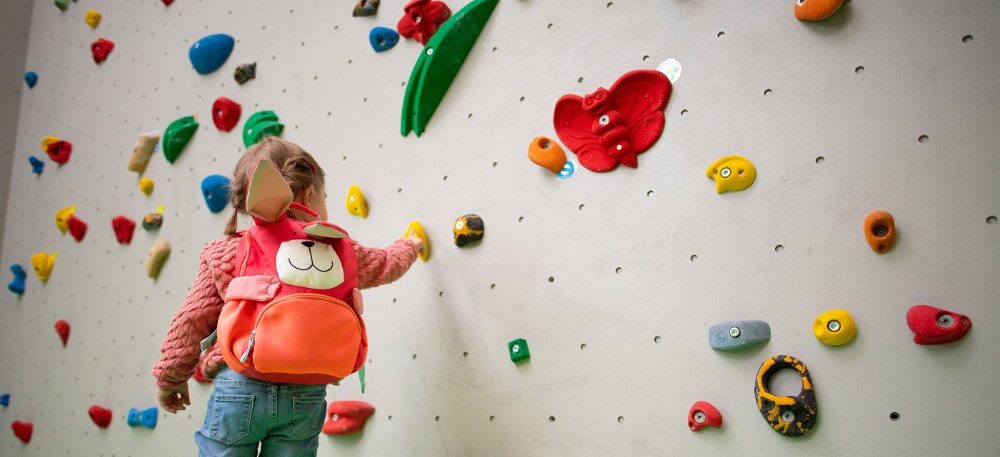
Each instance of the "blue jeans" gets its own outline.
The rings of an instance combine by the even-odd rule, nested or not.
[[[195,433],[195,440],[199,450],[199,457],[257,457],[260,445],[260,457],[316,457],[318,447],[318,436],[322,429],[326,411],[326,385],[303,385],[272,383],[246,377],[227,367],[221,370],[215,378],[203,427]]]

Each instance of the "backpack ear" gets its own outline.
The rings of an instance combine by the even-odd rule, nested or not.
[[[249,182],[246,203],[247,212],[251,215],[266,222],[272,222],[279,219],[288,209],[294,197],[290,187],[278,170],[265,160],[260,160]]]
[[[304,228],[305,233],[315,238],[330,238],[334,239],[341,238],[349,238],[346,232],[332,224],[316,222]]]

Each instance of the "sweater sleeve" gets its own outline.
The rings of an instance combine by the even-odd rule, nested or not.
[[[372,248],[363,246],[353,240],[350,240],[358,258],[358,288],[363,289],[375,287],[393,282],[400,278],[411,266],[417,258],[418,250],[415,244],[407,240],[400,239],[386,248]]]
[[[234,239],[207,244],[202,251],[197,275],[181,307],[175,314],[160,350],[161,354],[160,360],[153,366],[153,373],[158,387],[165,389],[173,389],[185,383],[193,375],[200,356],[200,342],[214,331],[224,302],[222,295],[232,268],[231,263],[236,244]]]

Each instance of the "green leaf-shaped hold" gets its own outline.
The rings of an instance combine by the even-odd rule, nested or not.
[[[174,163],[177,158],[189,142],[192,137],[196,132],[199,125],[194,116],[185,116],[174,121],[168,125],[162,138],[162,145],[164,156],[169,163]]]
[[[258,111],[249,117],[244,125],[243,132],[243,141],[245,146],[249,147],[258,142],[265,136],[280,136],[283,131],[284,125],[278,121],[278,116],[272,111]]]

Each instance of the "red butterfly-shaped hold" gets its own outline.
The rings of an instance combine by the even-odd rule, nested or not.
[[[663,109],[671,96],[672,86],[669,80],[663,73],[653,70],[636,70],[624,74],[608,89],[600,88],[585,97],[569,94],[562,96],[556,103],[554,114],[554,128],[561,141],[575,153],[583,166],[595,172],[611,171],[621,164],[634,168],[638,165],[636,156],[648,150],[659,139],[665,124]]]
[[[425,45],[443,22],[451,16],[451,10],[444,2],[433,0],[412,0],[404,6],[404,16],[396,23],[399,34],[407,38],[413,38]]]

